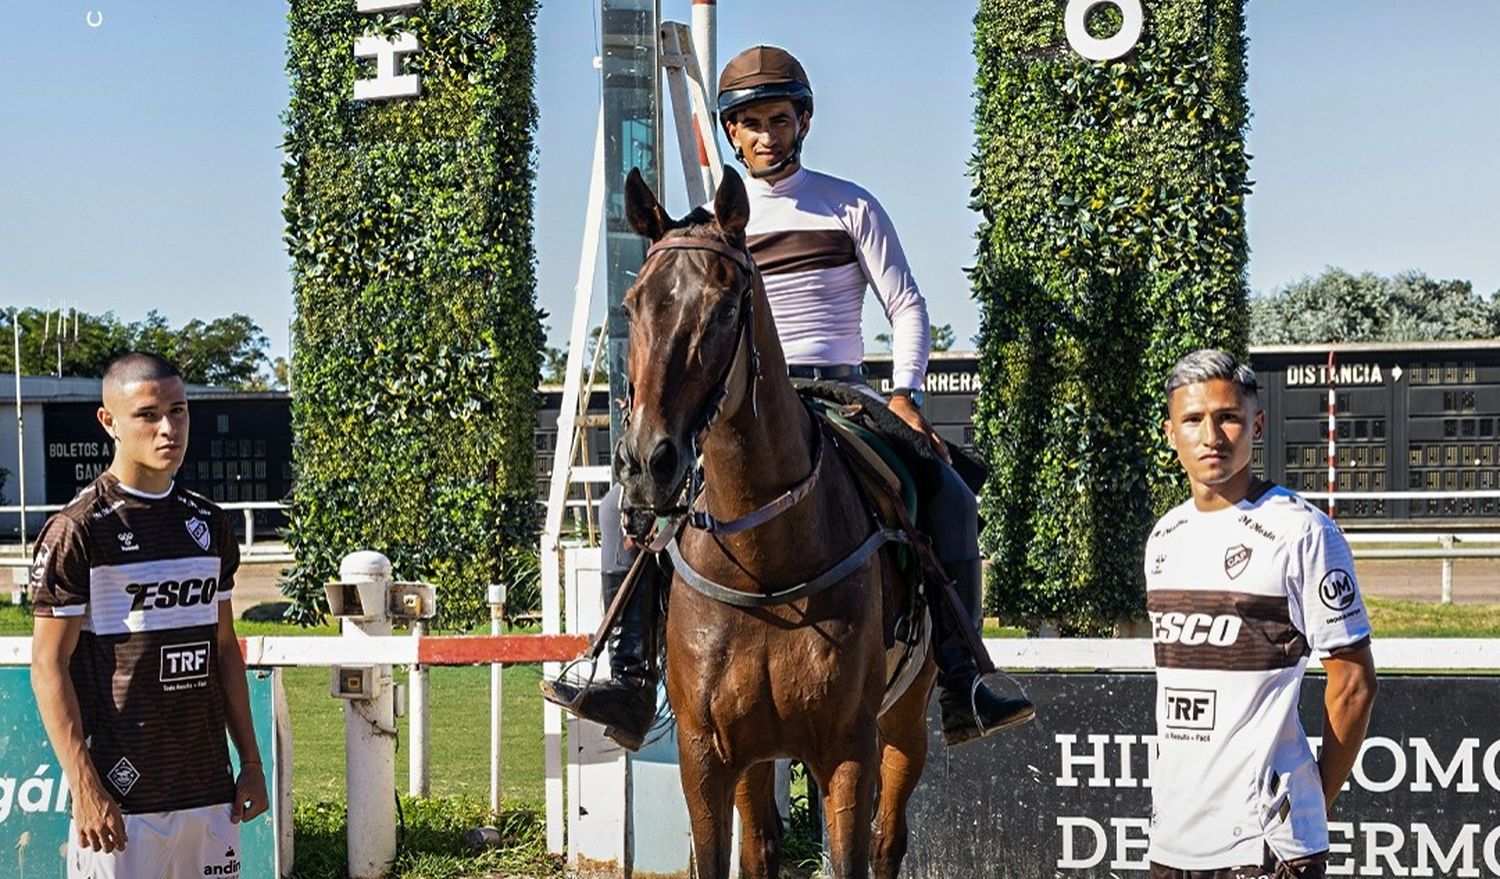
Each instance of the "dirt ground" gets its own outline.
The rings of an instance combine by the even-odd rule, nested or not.
[[[1437,560],[1373,560],[1356,562],[1356,575],[1366,594],[1382,598],[1437,602],[1441,591],[1441,562]],[[1453,598],[1456,604],[1500,604],[1500,559],[1459,559],[1454,562]],[[251,563],[243,566],[236,580],[233,603],[237,617],[246,609],[262,602],[282,600],[277,584],[279,572],[286,563]]]

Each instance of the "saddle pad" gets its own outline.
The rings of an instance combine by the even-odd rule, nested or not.
[[[931,647],[931,619],[924,607],[917,622],[916,631],[908,641],[898,640],[885,652],[886,664],[886,685],[879,714],[884,715],[907,691],[923,668]]]
[[[915,479],[899,457],[881,437],[849,418],[837,408],[819,400],[808,400],[809,408],[834,431],[842,446],[848,453],[857,455],[875,471],[887,485],[902,497],[908,514],[914,521],[917,517],[918,493]],[[885,491],[878,486],[867,486],[867,493],[880,509],[882,520],[892,527],[899,527],[899,523],[892,510],[886,509],[887,499]],[[855,476],[862,481],[866,481],[866,475],[856,469]]]

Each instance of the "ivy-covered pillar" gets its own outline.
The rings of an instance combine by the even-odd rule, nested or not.
[[[295,486],[289,540],[298,560],[287,587],[300,620],[315,619],[322,605],[322,584],[334,576],[344,553],[368,547],[387,554],[401,578],[424,578],[438,585],[441,619],[448,624],[476,623],[484,614],[485,584],[501,580],[509,563],[534,543],[535,501],[533,430],[543,333],[535,300],[532,244],[534,0],[391,0],[381,11],[361,12],[352,0],[299,0],[291,5],[288,59],[292,96],[286,115],[285,216],[296,310],[292,365]]]
[[[1065,33],[1065,11],[1079,0],[981,0],[974,33],[978,64],[974,208],[984,214],[972,284],[981,311],[980,368],[983,385],[976,407],[977,441],[992,468],[982,505],[985,549],[992,560],[989,609],[1023,625],[1055,621],[1065,632],[1100,632],[1144,612],[1143,544],[1153,518],[1185,497],[1185,488],[1161,435],[1161,384],[1174,360],[1190,350],[1210,345],[1245,352],[1248,317],[1244,201],[1249,186],[1243,140],[1246,122],[1244,0],[1155,0],[1095,5],[1085,24],[1094,37],[1107,37],[1121,28],[1120,6],[1143,7],[1144,26],[1132,49],[1113,60],[1089,61],[1072,48]]]

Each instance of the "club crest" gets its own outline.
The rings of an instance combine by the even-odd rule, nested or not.
[[[1240,544],[1227,548],[1224,559],[1224,571],[1230,579],[1235,579],[1245,570],[1251,558],[1253,551],[1248,545]]]
[[[189,518],[185,523],[188,533],[203,550],[208,550],[211,542],[209,528],[206,522],[198,518]]]

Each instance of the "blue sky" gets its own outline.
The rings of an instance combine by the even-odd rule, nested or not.
[[[154,307],[176,322],[246,311],[268,331],[274,354],[286,354],[291,298],[281,239],[280,114],[288,95],[284,71],[285,1],[190,3],[185,0],[6,0],[10,46],[0,57],[0,104],[7,110],[0,165],[0,306],[66,303],[135,320]],[[1252,178],[1257,182],[1249,204],[1251,289],[1263,292],[1329,265],[1387,273],[1409,268],[1470,280],[1485,294],[1500,287],[1500,178],[1492,157],[1500,136],[1500,82],[1488,62],[1500,23],[1500,4],[1489,0],[1253,0],[1249,9]],[[720,61],[752,42],[783,44],[801,57],[814,81],[819,107],[805,156],[808,165],[859,181],[879,197],[894,218],[936,323],[953,323],[962,345],[978,326],[962,267],[973,260],[975,216],[967,207],[966,161],[972,148],[970,23],[975,2],[720,0]],[[597,99],[593,0],[552,0],[539,11],[537,88],[541,114],[536,202],[539,301],[550,312],[554,340],[566,332],[578,259]],[[664,17],[688,20],[689,0],[662,0]],[[867,339],[884,328],[874,307],[866,309]],[[668,207],[683,209],[684,196],[669,176]],[[104,17],[96,29],[84,20],[91,11]]]

